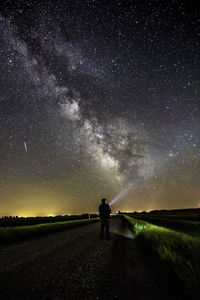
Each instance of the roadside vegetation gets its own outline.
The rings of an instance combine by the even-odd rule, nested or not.
[[[130,217],[131,216],[124,215],[124,218],[128,221],[131,228],[136,236],[136,238],[144,244],[147,249],[151,249],[158,259],[164,264],[168,265],[175,273],[181,281],[191,295],[195,295],[195,292],[199,291],[200,273],[200,239],[197,237],[191,236],[187,234],[163,227],[159,226],[153,224],[143,220]]]
[[[28,217],[8,216],[4,216],[0,218],[0,227],[12,227],[21,226],[32,225],[41,224],[69,221],[73,220],[77,220],[93,218],[97,218],[97,214],[92,214],[84,213],[86,214],[78,215],[66,215],[48,216]]]
[[[74,220],[70,221],[58,222],[44,224],[32,225],[25,226],[9,227],[1,227],[0,230],[0,246],[15,242],[18,242],[23,240],[48,234],[80,226],[99,221],[99,218],[92,218],[88,219]]]
[[[183,232],[195,237],[200,237],[200,222],[198,221],[189,221],[178,219],[173,219],[168,217],[168,218],[160,216],[150,216],[152,215],[144,216],[139,216],[129,215],[132,217],[146,221],[152,223],[152,224],[168,228],[174,230]]]

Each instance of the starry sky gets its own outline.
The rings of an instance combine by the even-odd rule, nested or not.
[[[38,216],[43,215],[74,214],[97,211],[100,201],[104,197],[112,201],[112,211],[124,211],[200,207],[200,28],[200,11],[197,2],[174,0],[132,0],[70,0],[38,1],[10,0],[1,2],[0,13],[0,185],[0,215]]]

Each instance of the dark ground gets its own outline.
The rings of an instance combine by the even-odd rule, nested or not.
[[[87,225],[39,238],[0,248],[0,291],[1,299],[77,299],[133,299],[140,300],[157,299],[161,300],[170,299],[182,299],[171,274],[168,273],[155,262],[150,257],[148,249],[142,249],[122,219],[116,218],[110,221],[111,240],[99,240],[99,223]]]

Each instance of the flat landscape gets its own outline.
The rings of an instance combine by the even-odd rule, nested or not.
[[[0,300],[184,300],[200,300],[200,124],[200,1],[174,0],[107,0],[2,0],[0,7],[0,256]],[[104,229],[108,239],[102,238]]]
[[[99,240],[99,222],[90,224],[41,237],[0,247],[0,293],[2,299],[139,299],[180,299],[184,296],[169,270],[167,271],[149,256],[150,249],[141,247],[134,235],[127,225],[123,218],[118,217],[110,220],[111,240]]]

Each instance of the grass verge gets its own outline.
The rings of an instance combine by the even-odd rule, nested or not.
[[[184,233],[179,232],[149,223],[145,221],[133,218],[125,215],[124,217],[129,223],[133,231],[138,239],[144,243],[146,247],[148,247],[153,250],[153,251],[162,263],[169,265],[184,285],[191,295],[195,295],[195,292],[199,291],[200,273],[200,242],[199,238],[192,237]]]
[[[22,226],[12,227],[0,228],[0,246],[15,242],[21,241],[27,239],[44,235],[72,228],[79,226],[85,225],[91,223],[96,222],[100,219],[98,218],[90,218],[92,219],[87,219],[68,221],[51,223],[34,225]]]
[[[198,221],[193,221],[179,220],[162,217],[144,216],[140,217],[136,216],[137,217],[132,216],[133,218],[146,221],[152,223],[152,224],[168,228],[173,230],[180,231],[195,237],[200,237],[200,222]]]

